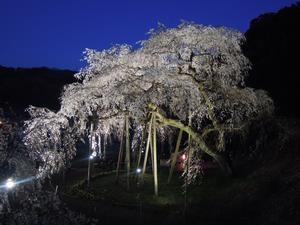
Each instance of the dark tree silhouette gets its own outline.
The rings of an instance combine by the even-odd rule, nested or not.
[[[270,13],[264,14],[252,20],[249,30],[245,34],[247,40],[243,47],[245,55],[248,57],[253,64],[253,67],[247,81],[249,86],[257,88],[261,88],[268,91],[273,98],[277,107],[277,112],[282,115],[295,116],[300,116],[300,110],[295,100],[300,98],[300,91],[299,93],[300,81],[299,77],[300,75],[299,59],[300,45],[300,34],[299,30],[300,24],[300,3],[297,3],[289,7],[284,8],[275,13]]]
[[[18,113],[23,113],[24,109],[28,107],[28,105],[34,105],[42,107],[47,107],[51,109],[55,110],[59,108],[59,97],[62,90],[63,85],[74,82],[75,78],[73,77],[74,71],[67,70],[51,69],[45,67],[37,68],[12,68],[4,67],[0,66],[0,105],[3,107],[8,104]]]

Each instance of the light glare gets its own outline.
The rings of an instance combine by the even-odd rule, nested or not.
[[[10,177],[6,182],[5,185],[6,188],[9,189],[13,188],[16,184],[15,183]]]

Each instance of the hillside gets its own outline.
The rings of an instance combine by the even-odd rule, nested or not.
[[[55,110],[59,109],[59,98],[62,88],[66,84],[71,83],[75,81],[75,78],[73,76],[75,72],[70,70],[50,69],[45,67],[37,68],[12,68],[0,66],[0,105],[3,107],[11,106],[14,110],[18,112],[22,112],[28,105],[32,105],[36,106],[45,107]]]

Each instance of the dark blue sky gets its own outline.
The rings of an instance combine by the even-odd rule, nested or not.
[[[182,19],[203,24],[220,25],[232,27],[246,32],[251,19],[263,13],[275,11],[296,2],[295,0],[209,0],[205,1],[199,0],[105,0],[98,0],[0,0],[0,65],[19,67],[29,67],[44,66],[60,68],[79,69],[83,64],[80,60],[85,47],[99,49],[109,48],[111,44],[120,43],[134,44],[136,41],[147,38],[146,34],[149,29],[157,26],[158,21],[168,26],[176,26]]]

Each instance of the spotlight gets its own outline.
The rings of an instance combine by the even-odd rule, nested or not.
[[[141,168],[137,168],[136,171],[138,174],[141,173]]]
[[[10,178],[8,179],[7,180],[5,184],[6,189],[13,189],[11,188],[15,187],[16,184],[15,181],[12,180],[14,179]]]
[[[186,160],[187,157],[186,154],[184,154],[181,156],[182,160]]]
[[[91,155],[90,154],[89,159],[92,159],[97,156],[97,152],[95,151],[93,151]]]

